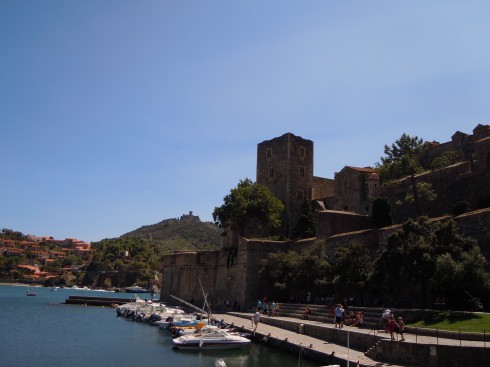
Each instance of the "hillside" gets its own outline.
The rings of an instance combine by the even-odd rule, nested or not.
[[[155,224],[144,226],[116,238],[103,240],[92,245],[97,252],[88,266],[81,282],[83,286],[107,288],[106,289],[126,287],[133,285],[137,285],[148,288],[159,285],[155,272],[166,254],[179,250],[219,250],[221,246],[221,239],[222,229],[212,223],[199,221],[199,217],[189,214],[177,219],[167,219]]]
[[[190,215],[185,215],[180,218],[174,219],[167,219],[155,224],[143,226],[135,230],[121,236],[120,238],[135,239],[151,244],[159,249],[159,254],[164,254],[179,250],[218,250],[221,246],[221,235],[223,230],[211,222],[201,222],[198,217]]]

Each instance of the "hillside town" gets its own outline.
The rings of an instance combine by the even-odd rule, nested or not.
[[[0,269],[2,280],[14,280],[32,284],[42,284],[50,279],[59,277],[62,272],[71,272],[75,273],[90,262],[95,252],[91,244],[74,238],[66,238],[63,240],[56,239],[51,236],[42,236],[28,235],[20,239],[9,239],[0,237],[0,255],[9,258],[16,258],[20,260],[20,264],[11,264]],[[9,231],[4,229],[2,233],[8,237]]]

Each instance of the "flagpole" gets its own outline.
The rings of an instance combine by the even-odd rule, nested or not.
[[[350,331],[348,331],[347,338],[348,355],[347,362],[347,367],[349,367],[350,357]]]

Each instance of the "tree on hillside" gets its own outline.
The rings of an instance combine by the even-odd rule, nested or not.
[[[337,248],[334,255],[336,260],[334,267],[334,272],[335,276],[333,282],[337,287],[345,292],[347,290],[357,292],[359,296],[362,305],[364,302],[364,293],[368,284],[368,280],[371,275],[373,268],[372,258],[370,256],[366,247],[357,242],[353,242],[348,245],[349,246]]]
[[[453,150],[449,150],[437,157],[432,161],[432,169],[438,169],[446,167],[458,162],[462,161],[461,153],[457,151]]]
[[[281,215],[284,210],[285,206],[267,187],[253,182],[248,179],[240,180],[236,188],[232,189],[228,195],[223,198],[224,204],[219,207],[215,207],[213,214],[214,223],[223,228],[229,227],[241,234],[243,234],[248,225],[254,221],[258,221],[261,225],[272,228],[279,228],[281,224]]]
[[[10,256],[6,257],[4,256],[0,256],[0,268],[4,268],[5,271],[9,272],[13,270],[17,267],[17,265],[21,264],[23,259],[21,257],[17,256]]]
[[[296,240],[304,238],[308,238],[315,237],[316,233],[316,211],[313,207],[311,200],[305,199],[302,204],[297,224],[292,231],[292,238]]]
[[[298,256],[296,274],[294,278],[294,288],[298,290],[298,292],[302,290],[308,290],[313,291],[313,294],[321,295],[324,293],[325,287],[331,284],[331,266],[328,260],[328,257],[325,251],[325,241],[316,241],[314,244],[304,251]]]
[[[454,221],[432,221],[425,217],[420,217],[415,220],[409,220],[403,225],[402,230],[389,237],[386,248],[376,261],[371,281],[381,297],[390,302],[394,303],[402,301],[421,299],[423,308],[429,306],[427,300],[431,298],[444,297],[447,304],[454,308],[471,308],[470,303],[488,293],[490,285],[489,276],[485,268],[486,262],[476,241],[463,236]]]
[[[273,293],[280,294],[282,299],[289,299],[292,297],[301,297],[307,289],[318,295],[323,293],[327,285],[331,284],[330,278],[331,266],[328,261],[324,248],[324,241],[318,241],[311,246],[300,253],[290,250],[286,252],[271,252],[261,262],[259,273],[262,279],[268,283],[271,289],[269,293]]]
[[[416,185],[411,185],[408,191],[405,196],[404,201],[409,204],[415,204],[416,212],[418,216],[422,214],[423,210],[421,208],[422,204],[426,204],[433,201],[437,199],[437,195],[432,188],[432,184],[424,181],[420,181],[414,184]],[[401,201],[397,201],[396,205],[401,205],[402,203]]]
[[[259,273],[260,277],[268,284],[270,288],[267,293],[274,297],[281,299],[288,299],[293,288],[293,282],[298,270],[298,261],[299,257],[297,252],[291,250],[286,252],[269,252],[266,257],[261,261]]]
[[[412,137],[407,134],[403,133],[401,137],[392,144],[391,146],[385,145],[384,149],[385,157],[380,157],[381,163],[376,163],[376,168],[380,177],[381,182],[385,182],[397,179],[414,174],[422,170],[422,167],[419,158],[419,154],[424,146],[424,141],[416,136]]]
[[[22,232],[16,231],[10,230],[12,229],[3,228],[1,233],[0,236],[2,238],[12,240],[23,240],[27,238]]]

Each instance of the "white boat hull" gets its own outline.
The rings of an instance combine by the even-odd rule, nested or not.
[[[250,341],[248,340],[245,342],[235,342],[205,341],[201,346],[199,342],[193,343],[179,343],[174,340],[174,346],[179,349],[184,350],[221,350],[236,349],[240,349],[250,345]],[[175,338],[178,339],[180,338]]]
[[[176,348],[184,350],[212,350],[235,349],[243,348],[251,343],[250,340],[237,334],[227,332],[225,330],[210,326],[204,326],[199,334],[189,335],[183,335],[173,339],[173,343]]]

